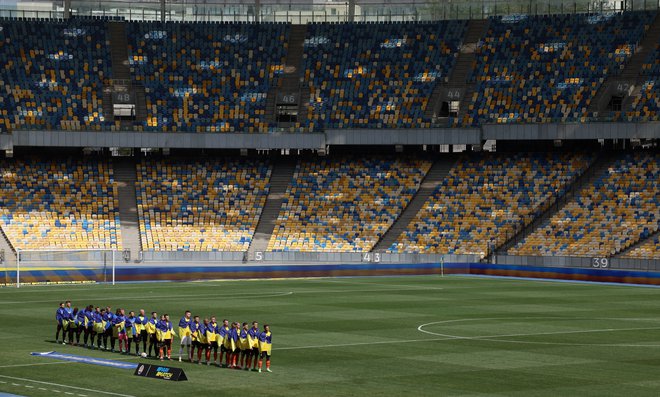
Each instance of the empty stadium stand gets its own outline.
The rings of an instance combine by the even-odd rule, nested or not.
[[[412,199],[389,229],[385,233],[374,247],[372,251],[380,251],[388,249],[408,227],[411,221],[413,220],[429,198],[436,190],[449,174],[456,161],[453,157],[447,155],[448,159],[439,159],[435,161],[424,178],[419,188]]]
[[[113,179],[111,167],[106,160],[92,158],[81,160],[66,159],[50,160],[42,160],[35,158],[5,160],[0,163],[0,170],[3,182],[0,186],[0,226],[14,248],[22,250],[63,249],[121,249],[121,232],[119,226],[119,221],[116,185]]]
[[[464,157],[452,170],[449,175],[431,196],[404,233],[388,248],[389,252],[459,254],[473,254],[485,257],[527,222],[547,208],[555,196],[563,194],[572,181],[587,168],[591,158],[586,155],[566,153],[530,154],[513,153],[494,155],[484,154]]]
[[[144,251],[203,251],[207,252],[228,251],[247,251],[251,241],[268,193],[268,182],[271,170],[267,164],[257,159],[219,159],[202,161],[169,159],[151,160],[144,159],[137,167],[137,202],[140,225],[141,244]]]
[[[268,245],[268,251],[331,252],[369,252],[408,204],[431,165],[431,161],[407,159],[371,157],[367,158],[324,158],[302,161],[297,165],[293,180],[287,191],[273,234]]]
[[[469,111],[462,120],[462,125],[479,125],[485,123],[501,123],[586,121],[589,117],[588,108],[602,83],[609,75],[618,75],[634,52],[645,31],[656,16],[653,12],[629,12],[628,13],[533,16],[518,15],[493,18],[483,44],[478,50],[473,80],[478,84]]]
[[[310,95],[306,118],[308,129],[319,130],[329,128],[408,128],[431,127],[431,119],[424,115],[436,82],[447,78],[455,62],[461,40],[467,25],[467,21],[442,21],[430,23],[328,24],[317,24],[309,25],[305,43],[304,66],[304,85]]]
[[[660,157],[653,153],[638,152],[622,155],[594,180],[593,185],[586,187],[541,227],[508,252],[512,255],[537,255],[607,257],[615,254],[657,231],[660,226],[660,199],[658,181],[660,174]]]
[[[0,64],[5,65],[0,70],[0,123],[3,130],[26,129],[68,130],[75,129],[100,130],[106,119],[103,110],[103,84],[111,75],[108,48],[108,44],[104,21],[92,19],[72,19],[67,21],[51,20],[42,20],[31,22],[4,18],[0,23]]]
[[[271,127],[265,117],[267,97],[270,87],[276,85],[278,76],[282,73],[289,25],[265,23],[256,24],[178,23],[158,23],[132,22],[127,24],[129,59],[134,83],[145,86],[148,118],[144,130],[195,132],[267,132]]]

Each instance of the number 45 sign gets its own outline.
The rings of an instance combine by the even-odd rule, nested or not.
[[[595,268],[607,268],[609,267],[609,263],[608,258],[593,258],[592,261],[592,267]]]

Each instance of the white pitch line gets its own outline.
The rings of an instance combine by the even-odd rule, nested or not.
[[[542,332],[536,333],[527,333],[505,334],[474,336],[460,336],[448,334],[437,333],[420,329],[423,325],[417,328],[421,332],[433,335],[456,339],[479,340],[483,339],[484,340],[509,337],[532,336],[563,335],[586,333],[618,332],[621,331],[652,330],[658,330],[660,327],[649,327],[627,328],[622,328],[616,329],[614,328],[602,329],[575,330],[569,331]]]
[[[8,379],[17,380],[28,382],[36,383],[50,386],[54,386],[67,388],[85,391],[90,392],[98,393],[115,396],[132,397],[137,397],[125,394],[121,394],[99,390],[84,388],[80,387],[61,384],[50,382],[41,381],[25,378],[15,377],[4,375],[0,375],[0,377]],[[61,392],[54,389],[50,390],[59,393]]]

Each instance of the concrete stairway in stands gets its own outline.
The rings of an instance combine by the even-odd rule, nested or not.
[[[133,94],[135,105],[135,119],[138,121],[145,121],[147,117],[146,100],[145,90],[144,86],[132,82],[131,77],[131,73],[129,64],[128,41],[126,30],[126,22],[122,21],[111,21],[107,24],[110,43],[112,70],[112,79],[114,84],[127,86]],[[104,90],[104,112],[109,116],[113,116],[112,107],[112,101],[109,90],[108,93]]]
[[[141,244],[136,196],[136,188],[137,174],[135,160],[131,157],[123,157],[121,158],[115,158],[113,162],[113,169],[114,179],[118,187],[119,212],[122,240],[122,246],[124,250],[128,249],[131,253],[131,260],[135,261],[140,258]]]
[[[655,50],[656,46],[660,41],[660,13],[658,13],[636,48],[636,50],[625,65],[624,69],[618,75],[608,75],[592,100],[588,108],[589,115],[593,112],[606,112],[613,91],[612,84],[618,81],[626,81],[632,83],[632,91],[624,100],[622,106],[622,111],[629,111],[634,97],[640,95],[641,77],[642,66],[650,53]]]
[[[266,119],[270,122],[274,123],[277,119],[277,98],[278,94],[295,94],[298,98],[299,109],[298,114],[299,121],[301,116],[306,116],[306,108],[303,107],[303,95],[301,95],[301,79],[303,75],[303,66],[304,42],[307,31],[307,25],[292,25],[289,34],[287,53],[284,63],[284,69],[276,87],[271,87],[268,92],[266,110]],[[301,109],[305,109],[304,115]]]
[[[468,97],[474,90],[473,84],[468,83],[468,79],[473,68],[476,57],[475,54],[479,41],[484,37],[488,30],[489,22],[486,18],[481,20],[470,20],[467,27],[459,52],[456,62],[447,79],[443,82],[436,84],[425,111],[425,117],[432,119],[437,115],[442,105],[442,93],[446,90],[454,88],[458,88],[462,90],[463,94],[459,109],[459,117],[464,113],[469,102]]]
[[[253,260],[255,252],[262,252],[266,250],[274,229],[283,201],[286,191],[293,178],[296,167],[295,161],[290,159],[282,159],[274,163],[269,183],[270,187],[268,196],[255,231],[251,244],[248,250],[248,258]]]
[[[383,252],[387,250],[391,245],[397,241],[399,236],[407,229],[409,225],[415,218],[418,212],[422,209],[429,198],[436,189],[449,174],[456,161],[453,157],[444,158],[436,160],[420,185],[420,187],[415,195],[409,203],[392,225],[382,237],[372,250],[372,252],[378,251]]]
[[[3,230],[0,234],[0,251],[4,251],[4,261],[0,264],[0,268],[3,268],[9,271],[17,269],[17,259],[16,254],[13,247],[10,243]],[[10,280],[5,273],[5,279],[0,279],[0,284],[15,282],[15,280]]]

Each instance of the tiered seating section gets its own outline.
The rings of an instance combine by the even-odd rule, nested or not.
[[[578,196],[567,204],[544,225],[511,250],[510,254],[527,255],[540,255],[605,257],[613,255],[630,246],[642,238],[646,238],[660,227],[660,182],[660,154],[636,153],[624,156],[616,161],[598,177],[593,185],[585,187]]]
[[[128,23],[129,60],[135,82],[145,86],[148,120],[143,129],[161,131],[209,132],[268,132],[269,125],[265,118],[266,102],[269,88],[276,85],[277,77],[282,71],[288,37],[288,25],[282,24],[154,23]]]
[[[423,160],[379,158],[358,159],[344,158],[324,158],[299,162],[291,185],[288,189],[268,247],[268,251],[336,252],[363,252],[371,250],[407,205],[417,190],[431,163]]]
[[[79,160],[61,160],[45,161],[33,159],[5,160],[0,163],[0,226],[15,249],[24,250],[67,249],[121,249],[121,244],[116,186],[108,163],[99,159]]]
[[[650,238],[629,251],[625,255],[621,256],[625,258],[640,259],[660,259],[660,235],[656,235]]]
[[[104,22],[100,20],[84,20],[74,19],[64,22],[41,20],[28,22],[10,19],[0,19],[0,97],[0,130],[29,129],[100,129],[105,120],[102,101],[103,82],[110,77],[109,49]]]
[[[485,123],[526,123],[573,121],[584,121],[589,117],[587,108],[606,76],[619,74],[626,62],[634,52],[637,44],[655,16],[653,12],[629,12],[616,14],[570,15],[500,17],[492,19],[488,33],[476,54],[477,60],[472,79],[477,83],[470,107],[460,124],[465,125],[479,125]]]
[[[570,183],[587,168],[590,162],[589,155],[555,154],[515,154],[495,155],[485,154],[462,158],[451,171],[448,177],[429,199],[409,227],[390,248],[389,252],[458,254],[473,254],[483,256],[506,241],[521,227],[545,209],[557,195],[562,194]]]
[[[313,24],[308,26],[304,58],[304,86],[309,90],[310,98],[305,119],[310,129],[337,128],[417,128],[430,126],[430,120],[423,116],[429,99],[435,85],[447,77],[453,66],[466,25],[466,21],[443,21],[431,23],[327,24]]]
[[[232,160],[185,161],[163,159],[154,161],[146,160],[138,164],[137,199],[142,248],[147,251],[244,251],[248,249],[267,196],[270,167],[261,161],[248,159]]]

